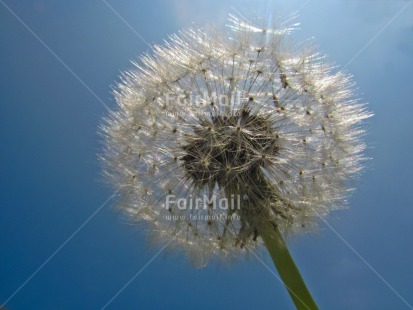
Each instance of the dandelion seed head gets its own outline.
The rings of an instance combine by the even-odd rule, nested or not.
[[[163,46],[154,45],[152,55],[144,55],[139,62],[134,62],[134,69],[124,73],[115,93],[118,109],[110,113],[100,128],[104,138],[104,149],[101,155],[105,175],[120,193],[119,207],[134,220],[147,223],[149,233],[153,239],[185,250],[196,264],[203,265],[214,254],[225,258],[236,257],[247,248],[254,249],[259,243],[259,226],[267,220],[289,235],[316,225],[318,217],[327,215],[331,210],[342,208],[350,191],[348,183],[358,175],[362,168],[364,150],[362,121],[371,115],[363,104],[354,98],[354,85],[349,75],[336,70],[313,47],[292,48],[288,38],[294,27],[272,28],[259,28],[243,18],[230,15],[228,29],[221,31],[192,28],[171,36]],[[209,205],[199,208],[181,207],[177,201],[190,201],[205,196],[208,201],[241,197],[238,208],[215,208]],[[173,204],[166,203],[171,196],[175,200]]]

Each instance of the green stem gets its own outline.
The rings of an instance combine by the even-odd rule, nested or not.
[[[316,304],[306,286],[302,277],[290,254],[286,244],[279,230],[271,224],[269,223],[260,228],[260,234],[269,252],[281,278],[283,281],[297,309],[310,310],[318,309]]]

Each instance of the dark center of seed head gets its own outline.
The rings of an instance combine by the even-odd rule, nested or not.
[[[236,115],[217,115],[207,119],[199,119],[199,126],[194,127],[194,134],[188,137],[187,143],[183,148],[186,154],[180,158],[187,173],[187,177],[193,181],[196,186],[200,187],[217,185],[222,188],[231,185],[238,184],[244,186],[254,178],[262,177],[261,167],[265,167],[266,158],[278,154],[279,148],[277,141],[277,135],[268,117],[254,114],[245,108]]]

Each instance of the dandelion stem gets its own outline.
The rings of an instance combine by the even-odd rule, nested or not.
[[[282,236],[280,231],[270,223],[269,223],[261,227],[260,234],[268,250],[280,276],[284,283],[297,309],[313,310],[318,308],[315,302],[306,286],[302,277],[294,261]]]

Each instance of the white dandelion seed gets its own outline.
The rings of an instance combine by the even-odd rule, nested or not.
[[[101,157],[106,175],[122,197],[119,205],[133,220],[147,222],[150,236],[163,243],[184,248],[195,263],[203,264],[214,254],[224,257],[235,257],[247,248],[253,250],[260,241],[260,228],[263,222],[269,222],[283,232],[289,234],[313,226],[319,216],[325,216],[329,211],[343,207],[349,191],[348,181],[356,176],[362,168],[364,144],[361,138],[364,132],[360,127],[362,121],[370,116],[364,104],[354,99],[354,85],[349,75],[335,70],[313,48],[292,46],[288,39],[292,28],[259,28],[246,20],[230,15],[228,29],[222,32],[215,30],[189,29],[172,36],[163,46],[153,46],[153,55],[144,55],[133,70],[124,73],[115,93],[118,109],[112,112],[102,126],[105,147]],[[211,205],[222,198],[238,200],[232,206],[220,207]],[[203,196],[208,203],[196,208],[188,203]]]

